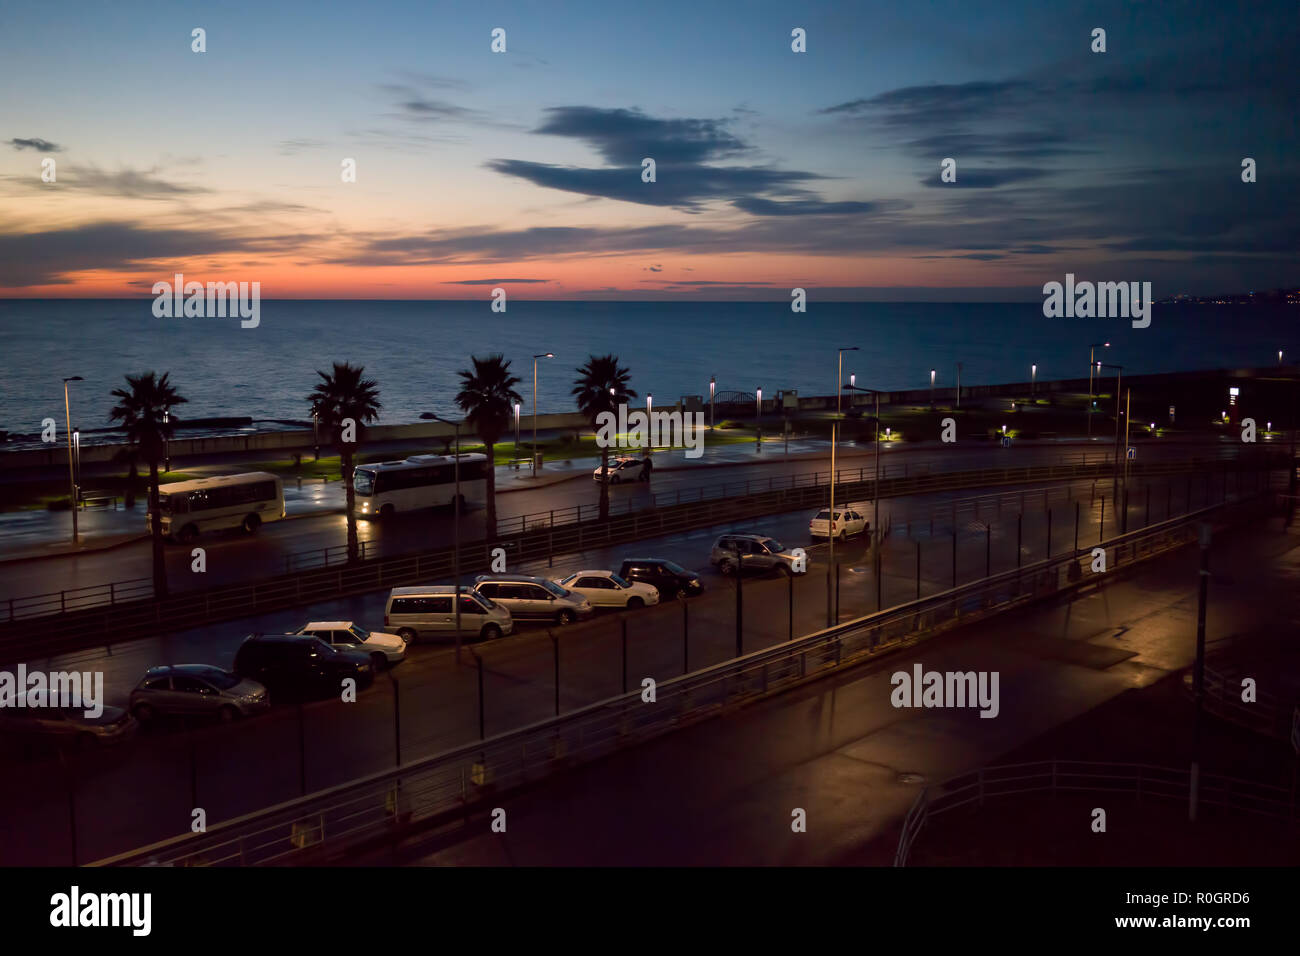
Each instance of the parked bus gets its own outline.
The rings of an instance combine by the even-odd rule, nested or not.
[[[243,474],[192,480],[163,485],[160,490],[160,507],[163,534],[185,542],[191,541],[203,532],[226,529],[239,528],[252,535],[264,522],[277,521],[285,517],[285,506],[281,478],[263,471]]]
[[[489,466],[485,455],[478,453],[462,453],[458,456],[420,455],[403,460],[361,465],[354,469],[353,485],[356,496],[356,515],[363,518],[386,517],[398,512],[451,505],[455,496],[456,461],[459,456],[459,477],[461,502],[485,503],[486,497],[486,471]]]

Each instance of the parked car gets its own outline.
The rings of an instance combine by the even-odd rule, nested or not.
[[[559,579],[558,583],[569,591],[584,596],[595,608],[624,608],[633,609],[660,603],[660,593],[656,587],[642,582],[629,582],[612,571],[604,570],[584,570],[575,572]]]
[[[163,714],[210,716],[229,721],[269,709],[270,699],[266,686],[215,666],[188,664],[150,667],[130,696],[129,711],[139,720],[146,721]]]
[[[350,621],[328,621],[324,622],[310,622],[294,633],[312,635],[335,647],[344,647],[368,653],[377,672],[405,660],[407,642],[399,635],[366,630]]]
[[[660,558],[629,558],[622,562],[618,575],[629,582],[641,582],[656,587],[662,598],[673,599],[697,595],[703,592],[703,586],[697,573],[684,568],[672,561]]]
[[[621,456],[609,462],[607,475],[610,484],[617,484],[634,480],[641,481],[649,481],[653,467],[652,461],[649,455],[644,456]],[[593,480],[600,481],[607,476],[602,473],[602,469],[598,466],[593,473]]]
[[[734,533],[720,536],[711,548],[710,561],[722,574],[730,574],[737,570],[765,572],[777,570],[787,574],[805,573],[806,569],[806,556],[802,568],[796,572],[797,559],[795,554],[774,538],[750,533]]]
[[[385,605],[384,626],[409,643],[421,637],[456,636],[456,616],[453,603],[454,587],[449,585],[393,588]],[[489,640],[511,634],[515,628],[510,610],[462,585],[460,596],[460,632]]]
[[[240,676],[265,685],[276,698],[294,699],[340,693],[343,679],[354,678],[359,690],[373,682],[374,672],[369,655],[364,652],[343,648],[336,648],[312,636],[284,634],[255,634],[247,637],[236,652],[234,670]]]
[[[26,706],[26,693],[18,693],[13,703],[0,709],[0,739],[9,744],[24,747],[65,747],[89,750],[107,744],[116,744],[128,739],[138,730],[138,725],[126,709],[105,705],[97,717],[87,717],[83,707]]]
[[[543,620],[565,625],[590,617],[594,609],[588,599],[544,578],[526,575],[489,574],[477,576],[474,588],[475,592],[506,608],[514,619],[521,620]]]
[[[809,535],[816,538],[828,538],[833,535],[836,539],[841,540],[849,536],[867,532],[871,525],[865,513],[869,511],[870,506],[849,504],[837,507],[835,517],[832,524],[829,508],[820,510],[809,522]]]

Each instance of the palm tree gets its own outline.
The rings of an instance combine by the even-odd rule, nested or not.
[[[158,378],[152,370],[136,376],[126,375],[129,389],[115,389],[111,394],[120,401],[110,412],[110,420],[121,422],[129,445],[133,446],[139,458],[147,462],[149,469],[149,519],[152,541],[153,585],[156,599],[166,597],[168,592],[164,555],[161,518],[159,512],[159,463],[164,456],[165,442],[172,437],[173,427],[167,419],[167,411],[188,401],[177,393],[169,381],[169,372]]]
[[[628,387],[629,371],[619,365],[619,357],[612,355],[599,357],[592,355],[586,365],[577,369],[578,377],[575,381],[572,391],[580,411],[591,421],[593,430],[599,430],[597,419],[602,412],[616,412],[619,404],[625,404],[629,398],[635,398],[637,393]],[[599,519],[607,520],[609,511],[608,448],[601,446],[602,474]]]
[[[317,370],[321,380],[306,398],[311,412],[318,416],[320,425],[325,428],[341,457],[343,482],[345,487],[348,560],[353,563],[359,558],[353,480],[354,459],[356,447],[363,437],[364,426],[374,421],[382,405],[378,399],[377,382],[363,378],[364,367],[334,362],[331,375]]]
[[[493,354],[483,358],[472,356],[473,370],[463,370],[459,372],[462,388],[454,399],[485,446],[487,459],[487,513],[486,518],[488,539],[496,537],[495,477],[494,445],[508,429],[514,403],[522,400],[513,387],[521,381],[509,371],[511,363],[500,354]]]

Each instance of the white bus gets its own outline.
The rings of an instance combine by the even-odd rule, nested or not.
[[[455,496],[456,462],[458,457],[461,502],[485,503],[486,497],[486,471],[489,466],[486,456],[480,453],[462,453],[458,456],[418,455],[404,460],[361,465],[354,468],[353,485],[356,497],[355,507],[357,516],[363,518],[386,517],[398,512],[451,505]]]
[[[179,482],[163,485],[160,490],[160,508],[163,534],[185,542],[191,541],[202,532],[235,528],[241,528],[251,535],[265,522],[282,520],[285,516],[285,506],[281,479],[274,474],[263,472],[249,473]]]

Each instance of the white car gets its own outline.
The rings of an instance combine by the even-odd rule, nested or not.
[[[832,523],[829,509],[822,509],[809,521],[809,536],[824,538],[834,537],[841,540],[849,536],[867,532],[870,527],[870,522],[864,514],[870,506],[851,504],[837,507],[834,522]]]
[[[649,480],[653,466],[649,456],[643,457],[621,457],[610,461],[608,465],[608,480],[610,484],[615,484],[637,480],[642,481]],[[602,481],[602,469],[598,466],[593,472],[593,480]]]
[[[310,622],[293,634],[312,635],[335,647],[347,648],[369,653],[377,670],[401,662],[406,656],[407,642],[397,635],[366,630],[349,621],[334,621],[330,622]]]
[[[616,608],[637,608],[660,603],[659,590],[652,585],[640,582],[629,582],[612,571],[604,570],[583,570],[572,573],[557,582],[567,589],[585,597],[593,607]]]

